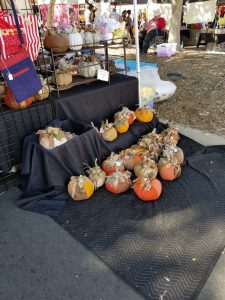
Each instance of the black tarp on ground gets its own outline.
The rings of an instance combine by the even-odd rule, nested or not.
[[[137,199],[132,190],[118,196],[108,192],[103,188],[99,189],[90,200],[78,202],[69,200],[62,213],[55,220],[75,238],[92,251],[118,274],[122,278],[141,293],[146,299],[157,300],[161,299],[174,300],[195,300],[225,245],[225,146],[204,147],[182,136],[180,147],[184,150],[186,159],[181,176],[173,182],[163,182],[163,192],[158,201],[145,203]]]

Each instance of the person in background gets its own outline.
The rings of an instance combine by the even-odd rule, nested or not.
[[[145,13],[140,10],[139,12],[138,19],[138,27],[139,31],[142,31],[144,28],[146,24],[146,17]]]
[[[154,16],[148,23],[143,30],[139,32],[139,43],[140,53],[143,54],[147,54],[148,49],[151,44],[156,36],[164,35],[164,31],[166,26],[166,22],[164,18],[161,17],[161,13],[159,9],[153,11],[153,16]]]
[[[132,40],[134,40],[133,29],[133,25],[134,21],[131,13],[131,10],[127,10],[127,16],[126,25],[129,32]]]
[[[116,8],[113,8],[111,15],[111,18],[114,20],[119,22],[121,18],[120,19],[120,15],[121,14],[117,13]]]
[[[127,21],[127,12],[125,9],[122,13],[122,21],[125,21],[126,24]]]

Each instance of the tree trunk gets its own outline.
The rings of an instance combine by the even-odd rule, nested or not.
[[[177,50],[180,51],[181,49],[180,40],[180,36],[181,18],[182,12],[183,0],[172,0],[171,3],[172,12],[171,17],[171,25],[169,31],[169,35],[168,42],[171,43],[177,43]]]
[[[47,28],[50,29],[53,27],[54,10],[54,8],[56,0],[50,0],[48,9],[47,20]]]

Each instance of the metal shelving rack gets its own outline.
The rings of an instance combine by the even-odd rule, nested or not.
[[[49,54],[51,59],[51,63],[52,67],[51,70],[55,79],[56,84],[53,84],[53,86],[56,90],[58,94],[58,95],[60,99],[60,91],[66,90],[79,85],[84,84],[88,84],[90,83],[98,80],[97,77],[91,78],[86,78],[78,75],[73,78],[73,82],[70,84],[66,86],[58,86],[55,75],[57,70],[55,66],[55,58],[61,56],[72,53],[76,53],[76,51],[71,50],[67,50],[67,51],[59,53],[54,53],[52,50]],[[124,69],[120,69],[116,68],[115,70],[111,70],[110,67],[110,61],[108,51],[109,46],[110,47],[111,43],[115,42],[116,40],[105,41],[101,41],[98,46],[92,47],[88,47],[82,48],[82,50],[80,51],[88,50],[94,54],[97,49],[104,49],[105,61],[103,68],[108,71],[109,71],[110,74],[108,83],[110,84],[110,79],[111,75],[116,73],[119,72],[124,71],[127,76],[126,50],[126,41],[123,37],[122,41],[124,58],[124,64],[125,68]],[[81,55],[77,57],[82,57],[82,55]]]

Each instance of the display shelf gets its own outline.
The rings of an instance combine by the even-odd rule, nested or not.
[[[61,91],[69,89],[75,86],[81,85],[82,84],[86,84],[96,81],[97,79],[96,77],[92,78],[85,78],[81,76],[76,76],[75,78],[74,76],[72,83],[68,85],[64,86],[58,86],[58,90]],[[55,83],[54,86],[55,87],[57,88],[57,86]]]
[[[98,80],[97,77],[91,78],[87,78],[77,75],[79,76],[74,77],[72,83],[68,85],[64,86],[57,86],[56,84],[52,84],[56,90],[57,90],[58,87],[58,91],[63,91],[82,84],[88,84],[90,83]],[[116,73],[126,71],[125,69],[120,68],[116,68],[116,70],[114,71],[110,71],[110,75],[112,75]]]
[[[52,51],[47,54],[51,57],[51,64],[52,74],[55,78],[54,82],[56,82],[56,76],[57,68],[55,64],[56,57],[74,53],[77,57],[81,57],[86,54],[83,54],[82,56],[82,52],[86,50],[95,53],[95,50],[100,49],[104,49],[104,58],[100,63],[102,68],[110,72],[109,80],[108,84],[110,84],[110,76],[113,74],[121,71],[126,73],[126,43],[124,39],[123,39],[121,45],[122,43],[124,54],[124,61],[125,69],[119,69],[114,66],[110,61],[108,52],[108,48],[112,45],[113,41],[114,40],[100,41],[99,44],[93,47],[88,47],[88,45],[87,45],[83,48],[77,51],[75,50],[68,50],[64,52],[55,53]],[[52,84],[54,88],[57,92],[60,99],[60,92],[82,84],[88,84],[97,80],[98,80],[96,77],[92,78],[85,78],[81,76],[76,76],[75,78],[74,76],[72,83],[68,85],[64,86],[60,86],[59,87],[57,83]],[[79,53],[81,53],[81,55],[76,55]],[[80,45],[75,45],[78,46]]]

